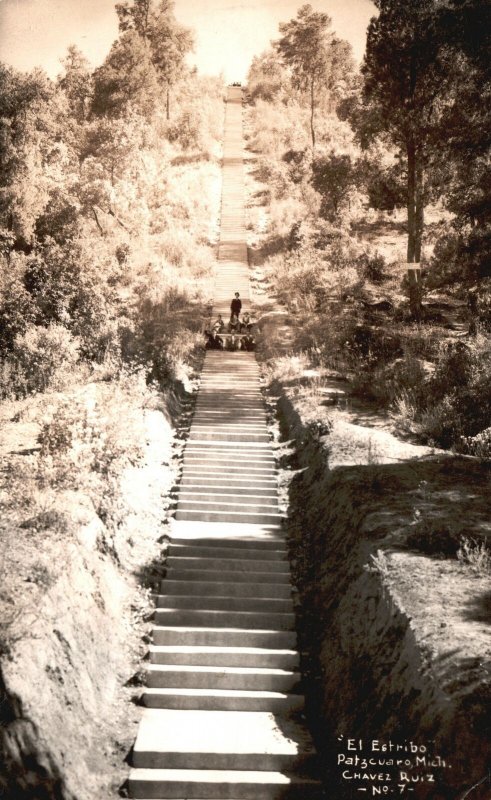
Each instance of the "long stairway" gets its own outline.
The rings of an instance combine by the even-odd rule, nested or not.
[[[303,705],[288,561],[278,505],[275,463],[267,430],[257,364],[252,353],[207,351],[194,416],[184,454],[176,517],[173,522],[167,572],[157,603],[146,689],[143,694],[144,712],[135,744],[129,786],[131,798],[191,798],[279,800],[285,798],[308,800],[322,796],[315,774],[315,753],[302,716]],[[242,90],[230,88],[226,111],[221,228],[215,310],[227,313],[231,297],[238,290],[246,307],[249,291],[245,237],[242,150]]]

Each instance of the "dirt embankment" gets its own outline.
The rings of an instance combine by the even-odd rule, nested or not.
[[[67,488],[53,490],[53,475],[40,482],[37,438],[48,398],[14,404],[3,418],[4,494],[1,564],[3,575],[0,596],[2,611],[0,674],[0,796],[6,800],[102,800],[115,796],[126,778],[125,758],[132,744],[139,719],[139,671],[146,647],[151,587],[163,565],[166,546],[166,508],[171,504],[170,493],[175,480],[180,444],[173,429],[183,403],[175,396],[133,399],[118,406],[112,386],[99,383],[75,392],[68,407],[83,407],[85,413],[71,427],[81,435],[80,453],[87,442],[87,426],[101,408],[91,446],[110,441],[116,455],[138,442],[138,453],[120,472],[88,472],[76,490],[73,475]],[[18,495],[18,502],[8,505],[4,495],[9,489]],[[48,457],[42,469],[54,468],[54,458]],[[59,472],[65,465],[60,457],[55,466]]]
[[[328,434],[314,422],[305,422],[301,399],[276,387],[283,438],[294,442],[292,479],[289,488],[290,514],[288,523],[295,577],[299,595],[300,631],[309,708],[332,800],[376,796],[405,796],[415,800],[483,800],[491,795],[489,776],[491,700],[491,673],[489,565],[479,562],[479,544],[490,538],[490,471],[473,460],[429,453],[427,449],[403,444],[394,458],[394,438],[384,431],[364,430],[333,413],[334,424]],[[470,550],[462,550],[462,541],[471,541]]]

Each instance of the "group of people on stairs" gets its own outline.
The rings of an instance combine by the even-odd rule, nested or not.
[[[207,349],[223,349],[225,345],[225,339],[228,348],[233,350],[242,349],[250,351],[254,349],[255,343],[252,332],[253,326],[253,322],[250,315],[246,310],[241,318],[242,304],[239,292],[235,292],[235,295],[230,304],[230,318],[227,325],[219,312],[216,320],[205,331]]]

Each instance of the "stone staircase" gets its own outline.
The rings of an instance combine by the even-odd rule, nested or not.
[[[315,772],[315,752],[305,724],[287,551],[281,528],[275,463],[267,430],[257,362],[251,353],[209,351],[206,355],[195,412],[184,454],[176,515],[173,521],[165,581],[156,599],[155,622],[143,702],[145,708],[132,756],[129,791],[132,798],[194,798],[276,800],[291,798],[306,800],[323,796]],[[222,210],[222,240],[219,248],[216,309],[228,314],[230,299],[237,290],[248,300],[247,257],[243,216],[241,89],[230,89],[227,103]]]

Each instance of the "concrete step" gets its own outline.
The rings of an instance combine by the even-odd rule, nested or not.
[[[242,410],[244,409],[231,408],[226,411],[222,409],[214,411],[210,409],[203,409],[197,406],[192,420],[193,424],[199,424],[229,426],[235,425],[240,420],[241,427],[258,426],[267,426],[267,420],[266,414],[253,409],[249,412]]]
[[[257,456],[263,456],[273,460],[275,457],[271,449],[271,441],[269,437],[268,441],[259,441],[245,439],[242,441],[217,440],[216,445],[216,454],[228,456],[235,452],[236,457]],[[210,453],[215,452],[213,447],[206,435],[210,431],[202,432],[202,429],[195,428],[196,437],[191,441],[186,441],[186,446],[194,451],[197,450]],[[218,432],[220,429],[216,423],[211,426]],[[224,428],[222,432],[227,433],[228,429]],[[263,429],[263,433],[267,432]]]
[[[286,548],[280,549],[264,548],[251,546],[243,547],[237,547],[235,542],[231,542],[228,546],[218,542],[213,542],[205,545],[193,542],[177,543],[173,540],[171,540],[168,553],[168,557],[183,556],[194,558],[210,558],[245,559],[259,561],[278,561],[285,564],[288,569],[287,560],[287,552]]]
[[[142,704],[147,707],[162,708],[237,711],[267,711],[273,713],[289,715],[303,711],[305,702],[303,695],[280,692],[215,689],[171,688],[146,688],[142,695]]]
[[[236,457],[234,458],[229,454],[221,452],[217,454],[217,459],[208,458],[208,453],[194,449],[196,443],[191,443],[189,452],[185,451],[181,465],[184,477],[216,477],[228,476],[232,479],[238,480],[243,479],[249,480],[253,478],[261,481],[276,482],[278,474],[275,461],[271,459],[264,459],[259,452],[259,461],[255,460],[254,463],[245,462],[240,455],[239,445],[236,446]]]
[[[263,690],[281,692],[292,692],[299,687],[301,677],[299,673],[277,669],[253,667],[252,668],[240,667],[149,664],[147,670],[147,686],[151,688],[172,688],[231,689],[258,691]]]
[[[241,403],[240,408],[232,396],[229,398],[223,398],[219,406],[212,398],[205,395],[202,396],[198,395],[196,406],[196,411],[207,411],[220,409],[224,415],[229,415],[233,413],[241,412],[253,414],[264,412],[264,404],[263,400],[245,401]]]
[[[237,414],[234,409],[234,413],[223,414],[222,418],[206,413],[200,409],[198,415],[193,416],[192,423],[193,427],[196,431],[202,428],[212,428],[218,430],[233,430],[235,429],[247,432],[251,430],[263,432],[267,432],[267,423],[266,419],[262,419],[257,413],[251,413],[249,417],[246,413],[242,413],[242,422],[239,426],[236,421]]]
[[[178,509],[187,508],[191,510],[202,509],[206,511],[242,511],[258,513],[279,513],[278,504],[278,498],[273,496],[245,494],[238,496],[231,494],[225,494],[218,491],[213,491],[203,492],[187,490],[182,489],[178,494]]]
[[[255,442],[242,442],[234,443],[226,441],[218,441],[212,444],[207,440],[195,440],[186,442],[186,454],[203,455],[209,457],[226,458],[234,458],[238,464],[240,463],[252,460],[258,460],[272,464],[275,464],[275,457],[271,450],[269,443]]]
[[[185,496],[178,499],[177,511],[198,511],[204,514],[216,513],[217,514],[239,514],[242,516],[246,515],[245,522],[251,514],[258,515],[278,516],[279,510],[276,505],[268,505],[265,503],[254,502],[250,503],[244,501],[235,503],[217,502],[213,500],[192,500]]]
[[[294,650],[258,648],[235,647],[173,646],[161,646],[151,645],[149,650],[150,662],[156,664],[175,664],[205,666],[224,666],[272,668],[295,671],[298,666],[299,660],[298,652]]]
[[[261,442],[266,443],[271,441],[269,434],[265,432],[229,431],[221,429],[220,427],[207,429],[202,428],[196,429],[192,427],[189,434],[189,440],[192,441],[198,439],[202,441],[208,441],[219,442],[223,441],[236,442]]]
[[[171,538],[170,545],[181,546],[189,546],[217,548],[236,549],[243,551],[260,551],[263,558],[268,558],[267,551],[286,552],[287,550],[285,537],[280,535],[279,531],[273,536],[268,528],[268,538],[261,538],[263,532],[258,533],[255,526],[244,530],[242,525],[235,528],[225,525],[221,531],[217,526],[202,526],[192,527],[186,526],[187,532],[196,532],[195,536],[187,537],[183,536],[181,528],[174,528]],[[212,531],[214,535],[209,535]]]
[[[217,557],[211,552],[205,556],[198,557],[170,554],[167,561],[168,570],[181,569],[188,570],[193,569],[206,571],[207,570],[219,571],[222,575],[234,573],[233,580],[236,572],[244,573],[265,574],[276,573],[283,574],[288,580],[290,576],[289,564],[283,559],[262,559],[244,558],[242,554],[237,557]]]
[[[263,457],[260,453],[255,459],[251,456],[243,457],[237,450],[236,455],[221,452],[214,455],[198,450],[190,449],[189,453],[185,451],[181,464],[185,476],[207,477],[211,476],[215,478],[229,475],[231,479],[262,479],[273,481],[277,480],[277,470],[274,460]],[[223,485],[227,485],[226,480]]]
[[[241,611],[203,608],[199,609],[159,607],[154,610],[154,619],[157,624],[166,626],[175,625],[180,627],[185,625],[209,627],[229,628],[264,629],[268,627],[273,627],[277,630],[295,630],[295,618],[293,613],[283,612]]]
[[[254,800],[315,800],[322,797],[320,784],[316,781],[296,774],[291,775],[275,771],[203,770],[139,769],[135,768],[130,771],[129,782],[129,791],[134,799],[147,800],[171,798],[177,800],[184,798],[188,800]]]
[[[278,583],[264,583],[228,581],[222,581],[200,580],[201,572],[193,580],[185,579],[186,580],[173,579],[170,575],[161,582],[161,592],[176,595],[180,594],[197,596],[201,598],[212,597],[245,598],[264,598],[287,599],[291,597],[291,585],[289,581]]]
[[[155,596],[155,608],[193,609],[200,610],[243,611],[247,612],[278,613],[292,613],[292,599],[251,598],[235,597],[216,597],[189,595],[171,595],[166,594]]]
[[[229,511],[210,511],[183,509],[177,509],[175,517],[177,520],[181,520],[211,522],[215,522],[219,523],[226,522],[250,524],[266,524],[282,521],[282,516],[278,514],[252,513]]]
[[[289,649],[296,648],[296,635],[294,631],[260,630],[248,630],[241,628],[210,628],[185,626],[181,627],[173,626],[154,626],[152,633],[154,645],[191,645],[240,647],[255,647]]]
[[[207,397],[219,398],[227,399],[234,402],[236,408],[240,408],[242,398],[246,400],[253,399],[258,401],[263,400],[263,395],[259,389],[252,389],[248,388],[251,383],[257,383],[257,378],[252,375],[243,381],[242,385],[236,381],[228,383],[217,379],[205,379],[201,381],[199,389],[200,398]]]
[[[143,713],[136,741],[132,753],[132,764],[139,768],[171,769],[244,770],[291,770],[299,767],[308,768],[308,762],[313,760],[314,752],[313,745],[304,728],[291,720],[284,720],[278,725],[273,715],[268,712],[167,710],[146,709]]]
[[[211,407],[204,409],[200,408],[200,399],[198,396],[194,410],[193,421],[197,420],[201,417],[209,421],[221,421],[228,424],[229,423],[239,422],[242,424],[250,423],[267,424],[267,416],[264,407],[260,408],[259,404],[248,412],[243,410],[232,403],[228,409],[215,408]],[[248,380],[257,380],[252,375]]]
[[[202,563],[194,569],[190,568],[186,568],[181,564],[178,565],[173,562],[167,569],[166,576],[169,580],[197,581],[201,582],[210,581],[215,583],[223,581],[241,583],[251,583],[256,584],[260,583],[272,585],[277,584],[290,585],[290,572],[258,571],[230,570],[225,573],[223,569],[204,569]]]
[[[212,461],[214,459],[232,459],[238,464],[246,464],[252,461],[255,462],[259,461],[266,464],[274,465],[275,458],[267,443],[244,442],[234,443],[218,441],[212,445],[207,439],[202,442],[198,441],[190,441],[186,443],[186,456],[194,455],[199,456],[204,456]]]
[[[220,481],[211,482],[193,483],[189,480],[185,483],[181,482],[179,487],[174,487],[173,492],[182,494],[195,494],[216,495],[221,497],[254,498],[258,497],[271,500],[272,498],[278,502],[278,493],[275,486],[268,488],[255,488],[253,481],[251,486],[232,486],[228,485],[222,486]]]
[[[259,491],[268,493],[277,489],[277,481],[275,476],[258,478],[258,477],[249,477],[245,474],[242,476],[237,474],[231,475],[227,472],[208,471],[204,476],[203,471],[199,471],[187,469],[182,476],[180,486],[204,486],[217,487],[232,493],[239,489],[248,489],[253,488]]]

